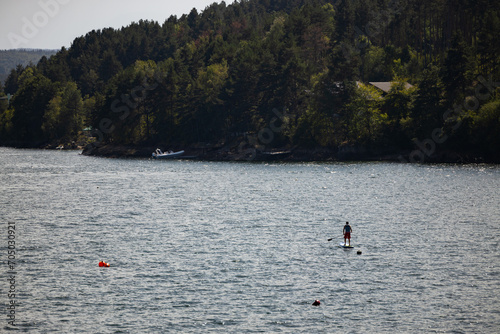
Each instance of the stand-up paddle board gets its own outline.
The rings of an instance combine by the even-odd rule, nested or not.
[[[343,244],[345,243],[340,243],[340,245],[339,246],[343,248],[354,248],[354,246],[348,245]]]

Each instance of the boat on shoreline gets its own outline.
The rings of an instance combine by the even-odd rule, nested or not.
[[[292,152],[293,151],[271,151],[267,152],[259,152],[257,153],[257,157],[264,161],[277,161],[282,160],[290,156]]]
[[[162,152],[158,147],[155,152],[152,153],[152,157],[156,159],[167,159],[181,157],[184,153],[185,151],[183,150],[175,152],[174,151]]]

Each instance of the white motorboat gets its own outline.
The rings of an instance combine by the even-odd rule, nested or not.
[[[154,152],[152,153],[152,157],[156,159],[163,159],[174,158],[182,156],[184,154],[184,150],[179,151],[175,152],[174,151],[162,152],[159,148]]]

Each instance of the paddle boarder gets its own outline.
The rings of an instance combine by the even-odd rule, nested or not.
[[[344,245],[348,245],[346,243],[346,239],[349,240],[349,245],[350,247],[350,242],[352,229],[348,222],[347,221],[343,228],[344,240]]]

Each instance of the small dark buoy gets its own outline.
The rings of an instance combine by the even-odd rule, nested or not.
[[[315,300],[312,304],[314,306],[318,306],[322,303],[318,300]]]
[[[362,253],[362,251],[358,250],[357,253],[359,255],[363,254]]]

